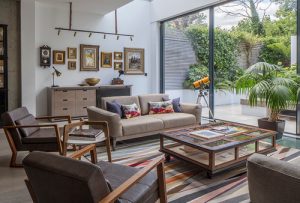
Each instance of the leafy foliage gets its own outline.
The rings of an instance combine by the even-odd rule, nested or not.
[[[266,106],[270,109],[269,121],[276,121],[281,110],[288,108],[291,105],[295,105],[297,102],[297,94],[298,84],[294,80],[290,78],[280,77],[279,72],[282,71],[282,68],[276,65],[271,64],[264,62],[260,62],[255,64],[248,69],[243,76],[238,79],[236,83],[236,89],[238,93],[242,93],[249,92],[249,102],[251,106],[256,106],[260,100],[260,102],[265,102]]]

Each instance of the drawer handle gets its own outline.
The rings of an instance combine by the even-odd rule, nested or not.
[[[87,100],[87,98],[83,98],[83,100]]]
[[[68,110],[68,108],[63,108],[63,110]]]
[[[63,90],[63,92],[68,92],[68,90]]]
[[[83,89],[83,91],[87,91],[87,89]]]
[[[68,101],[68,99],[63,99],[63,101]]]
[[[87,107],[83,107],[83,109],[87,109]]]

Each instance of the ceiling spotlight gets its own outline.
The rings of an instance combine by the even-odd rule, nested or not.
[[[133,41],[133,37],[131,36],[130,35],[130,40]]]
[[[90,38],[92,35],[92,33],[90,33],[89,36]]]
[[[103,38],[106,39],[106,35],[104,34]]]
[[[74,32],[74,38],[76,36],[77,32]]]
[[[59,28],[58,33],[58,37],[60,34],[61,30]]]
[[[117,36],[117,40],[119,40],[120,36],[118,34]]]

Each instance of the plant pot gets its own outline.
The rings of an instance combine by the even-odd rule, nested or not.
[[[269,130],[272,130],[277,132],[276,137],[276,139],[280,139],[282,138],[285,127],[285,120],[278,120],[274,122],[268,121],[268,118],[260,118],[262,119],[258,119],[258,127],[261,128]]]

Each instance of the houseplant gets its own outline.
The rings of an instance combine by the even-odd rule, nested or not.
[[[279,119],[279,114],[282,110],[287,108],[297,103],[297,92],[298,86],[296,82],[291,78],[283,77],[279,74],[282,69],[280,66],[275,65],[264,62],[258,62],[246,70],[245,74],[238,79],[236,83],[236,89],[237,93],[244,93],[248,94],[249,102],[250,106],[256,106],[260,102],[264,103],[268,110],[268,117],[264,118],[258,119],[258,126],[261,128],[277,131],[276,139],[280,139],[283,134],[285,125],[285,121]]]

